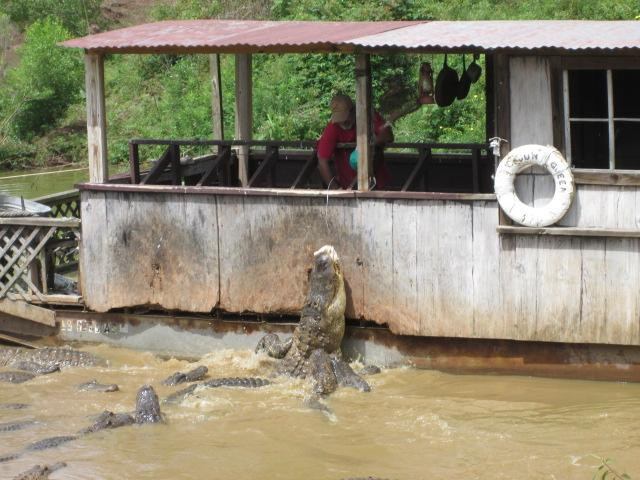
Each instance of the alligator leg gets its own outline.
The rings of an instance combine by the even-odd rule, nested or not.
[[[280,359],[284,358],[287,353],[290,349],[292,345],[293,339],[292,337],[285,341],[281,341],[278,335],[274,333],[271,333],[264,336],[258,343],[255,350],[256,353],[265,352],[269,357]]]
[[[331,359],[332,365],[337,381],[340,386],[347,386],[355,388],[363,392],[369,392],[371,389],[368,383],[357,374],[353,370],[347,362],[338,355],[333,355]]]
[[[332,365],[332,360],[331,356],[321,349],[316,349],[311,354],[308,361],[307,370],[307,375],[311,377],[312,387],[315,394],[320,395],[328,395],[334,392],[338,387],[338,381]]]

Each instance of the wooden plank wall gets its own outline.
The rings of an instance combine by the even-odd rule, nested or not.
[[[83,241],[81,255],[83,297],[89,309],[101,312],[114,308],[159,305],[169,310],[208,312],[217,305],[219,287],[216,197],[192,197],[156,194],[136,195],[119,192],[95,192],[83,196],[82,209],[82,225]]]
[[[396,334],[640,345],[640,239],[497,235],[498,214],[496,201],[411,200],[366,198],[287,197],[104,192],[82,191],[84,297],[89,308],[96,311],[150,304],[183,311],[208,312],[216,306],[230,312],[297,313],[302,304],[313,251],[324,244],[334,244],[343,262],[348,294],[347,316],[387,324]]]
[[[549,57],[531,56],[510,57],[509,61],[510,81],[510,93],[511,115],[510,119],[511,139],[510,149],[529,144],[553,145],[553,135],[552,90]],[[554,191],[554,184],[552,178],[543,169],[535,167],[525,171],[516,178],[516,191],[522,201],[531,206],[540,206],[546,204],[552,198]]]

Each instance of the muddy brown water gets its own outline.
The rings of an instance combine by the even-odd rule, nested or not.
[[[303,381],[282,380],[261,389],[208,389],[178,405],[162,406],[169,422],[165,425],[132,426],[93,434],[51,450],[27,453],[20,459],[0,464],[0,478],[8,478],[38,463],[66,462],[68,466],[52,475],[51,479],[331,479],[371,475],[394,479],[591,479],[600,457],[612,457],[615,466],[637,478],[640,473],[640,384],[559,380],[522,377],[454,375],[410,368],[394,368],[369,378],[373,391],[367,394],[343,388],[326,401],[335,414],[332,418],[302,406],[308,387]],[[149,353],[100,345],[82,348],[109,359],[109,367],[69,369],[19,385],[0,384],[0,402],[24,402],[31,406],[22,410],[0,409],[0,422],[29,419],[39,423],[22,431],[0,433],[0,455],[22,449],[26,445],[43,437],[71,434],[90,424],[92,416],[104,410],[132,411],[137,389],[144,384],[153,384],[161,398],[181,387],[163,387],[160,382],[173,372],[207,364],[210,376],[266,376],[274,361],[247,351],[230,350],[212,353],[196,363],[158,357]],[[118,383],[120,393],[76,392],[76,385],[94,378],[103,383]]]

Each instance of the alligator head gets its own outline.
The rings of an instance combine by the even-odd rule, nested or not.
[[[135,414],[134,414],[135,422],[139,424],[148,423],[164,423],[165,421],[164,416],[161,411],[158,397],[154,389],[150,385],[145,385],[139,389],[137,394]]]

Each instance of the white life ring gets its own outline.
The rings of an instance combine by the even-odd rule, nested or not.
[[[500,206],[507,215],[516,222],[522,225],[532,227],[544,227],[554,224],[566,214],[571,205],[574,195],[574,182],[570,166],[558,150],[551,146],[533,145],[524,145],[514,149],[501,161],[495,174],[494,189]],[[555,191],[552,199],[546,206],[534,208],[523,203],[517,196],[514,185],[516,175],[525,169],[535,165],[543,167],[552,175],[555,185]]]

